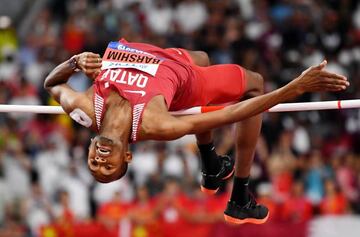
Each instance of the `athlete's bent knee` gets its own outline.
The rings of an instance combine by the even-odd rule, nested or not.
[[[207,53],[203,51],[192,51],[192,54],[191,54],[196,65],[205,67],[210,65],[210,61],[209,57]]]
[[[261,74],[255,72],[249,71],[247,71],[247,84],[248,82],[247,90],[245,94],[245,98],[250,98],[258,96],[264,94],[264,80]]]
[[[259,94],[257,95],[260,95],[264,94],[264,79],[261,74],[257,73],[255,73],[256,77],[255,75],[256,92]]]

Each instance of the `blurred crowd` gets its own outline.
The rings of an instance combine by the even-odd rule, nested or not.
[[[286,83],[309,66],[319,63],[325,57],[328,61],[328,70],[346,75],[352,86],[344,93],[305,94],[299,101],[354,99],[360,97],[360,3],[355,0],[298,0],[294,1],[282,0],[169,0],[52,0],[36,14],[24,37],[18,37],[17,28],[8,16],[0,16],[0,104],[56,105],[42,87],[45,76],[58,64],[79,52],[88,51],[102,54],[108,42],[123,38],[132,41],[148,42],[163,47],[177,47],[206,51],[214,64],[225,63],[236,63],[262,74],[266,81],[266,91],[270,91]],[[213,197],[204,196],[199,190],[199,161],[194,137],[190,136],[168,143],[148,142],[131,145],[134,156],[127,177],[110,184],[100,184],[94,181],[87,169],[86,160],[89,140],[94,134],[74,123],[65,115],[46,115],[2,113],[0,117],[0,236],[54,236],[52,231],[63,231],[61,236],[71,236],[75,223],[95,223],[101,227],[102,233],[124,236],[185,236],[180,230],[191,229],[195,236],[208,236],[214,225],[221,222],[229,191],[229,184],[224,184],[220,193]],[[270,222],[305,222],[318,215],[360,214],[360,110],[354,110],[283,113],[266,113],[253,167],[251,171],[251,189],[260,202],[267,204],[271,213]],[[217,153],[233,155],[234,130],[232,125],[214,131]],[[78,90],[84,90],[92,83],[80,73],[73,76],[69,83]],[[56,230],[44,227],[54,225]]]

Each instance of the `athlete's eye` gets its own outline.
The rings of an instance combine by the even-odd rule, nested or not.
[[[107,165],[106,167],[105,165],[105,169],[110,170],[111,168],[111,167]]]

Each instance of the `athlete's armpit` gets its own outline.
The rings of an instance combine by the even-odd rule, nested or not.
[[[159,116],[153,120],[154,122],[149,126],[143,126],[141,135],[140,140],[174,140],[179,138],[185,135],[193,133],[194,129],[193,124],[188,122],[172,116],[170,114],[163,116]]]
[[[168,111],[165,101],[164,97],[160,95],[153,97],[151,101],[147,104],[143,116],[142,120],[141,127],[138,139],[141,140],[173,140],[181,137],[185,135],[190,133],[193,129],[192,124],[182,120],[177,117],[172,116]]]

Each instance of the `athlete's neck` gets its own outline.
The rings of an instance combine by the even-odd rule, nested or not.
[[[100,133],[99,135],[104,136],[111,139],[119,139],[123,141],[128,141],[130,136],[131,130],[132,116],[132,112],[131,107],[129,102],[117,94],[112,92],[108,98],[107,97],[106,104],[106,109],[102,123]]]

